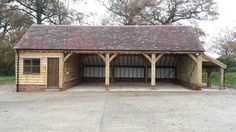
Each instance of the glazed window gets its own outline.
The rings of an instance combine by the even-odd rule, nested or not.
[[[24,59],[24,69],[23,67],[24,73],[28,74],[33,73],[40,73],[40,59]]]

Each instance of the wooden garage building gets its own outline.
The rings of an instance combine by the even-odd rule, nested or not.
[[[224,70],[226,66],[220,62],[204,54],[204,49],[199,40],[198,36],[193,28],[189,26],[71,26],[61,25],[59,26],[33,25],[16,45],[14,48],[16,52],[16,85],[17,91],[43,91],[47,89],[53,89],[64,90],[83,83],[88,83],[92,81],[104,81],[105,89],[109,90],[112,86],[111,83],[119,81],[126,81],[150,83],[151,88],[158,88],[158,81],[168,81],[175,82],[196,90],[202,89],[202,71],[204,67],[208,74],[208,84],[210,87],[211,77],[211,72],[215,70],[220,71],[221,77],[220,89],[224,89]]]

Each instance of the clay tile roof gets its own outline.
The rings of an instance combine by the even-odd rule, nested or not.
[[[189,26],[69,26],[63,25],[57,26],[33,25],[26,33],[16,45],[13,49],[38,50],[77,50],[116,51],[150,51],[173,52],[202,52],[205,50],[200,43],[198,36],[193,28]]]

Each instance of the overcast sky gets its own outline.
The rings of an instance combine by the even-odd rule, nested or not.
[[[230,29],[236,27],[236,0],[215,0],[218,4],[219,19],[214,21],[203,21],[199,22],[199,26],[205,31],[207,35],[206,42],[209,43],[210,43],[211,39],[212,39],[217,36],[217,34],[221,31],[225,29]],[[83,0],[83,2],[79,4],[73,4],[72,7],[79,10],[86,14],[93,14],[93,17],[89,18],[89,23],[93,25],[99,25],[100,23],[100,19],[106,15],[106,9],[97,2],[97,0]],[[207,54],[215,58],[218,57],[213,51],[209,51],[207,48]]]

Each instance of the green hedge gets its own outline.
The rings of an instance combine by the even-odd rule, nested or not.
[[[236,87],[236,72],[226,72],[225,75],[225,85],[231,87]],[[212,75],[213,73],[212,78],[212,84],[219,85],[220,83],[220,73],[218,72],[213,72]],[[205,82],[206,84],[207,80],[207,73],[205,72],[203,72],[203,82]]]

